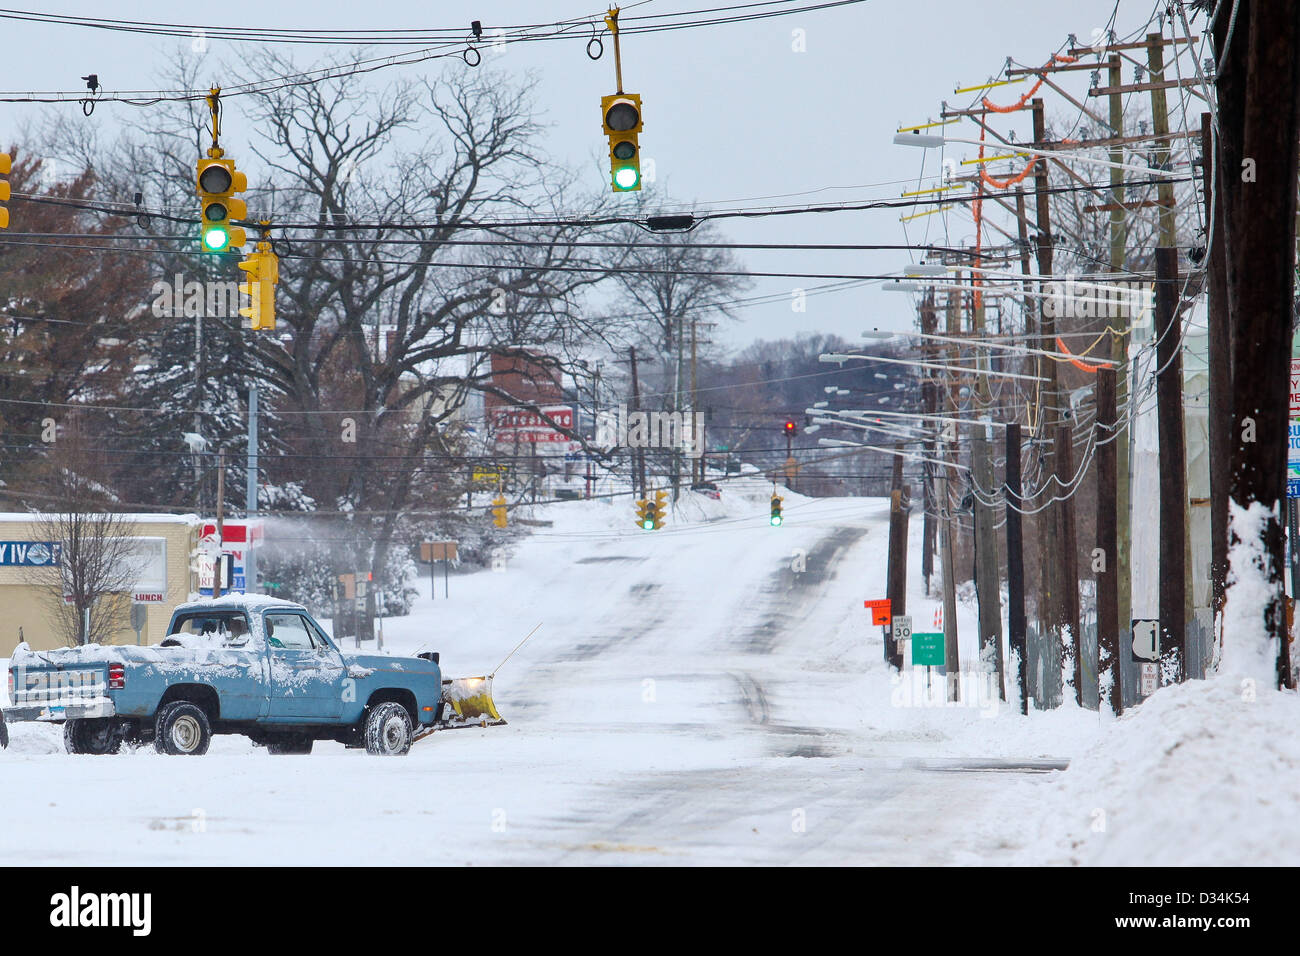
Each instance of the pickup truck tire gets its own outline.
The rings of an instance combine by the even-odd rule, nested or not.
[[[304,755],[312,753],[314,738],[307,734],[279,734],[266,737],[265,743],[270,755]]]
[[[207,752],[212,736],[209,720],[202,708],[188,701],[174,701],[162,707],[157,713],[155,723],[155,747],[158,752],[170,755],[201,755]]]
[[[123,739],[122,729],[115,720],[104,718],[78,718],[67,720],[64,724],[63,734],[65,749],[69,754],[90,755],[102,755],[115,754],[120,750]]]
[[[407,754],[412,744],[413,729],[411,718],[405,707],[395,702],[385,702],[377,705],[370,710],[366,719],[364,736],[367,753],[373,755],[394,756]]]

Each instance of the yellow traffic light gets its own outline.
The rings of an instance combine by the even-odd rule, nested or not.
[[[278,257],[272,252],[270,241],[262,240],[257,243],[256,250],[237,264],[238,268],[248,273],[248,281],[238,285],[239,294],[249,296],[249,305],[240,308],[239,315],[249,317],[251,330],[274,330],[276,321],[275,302],[275,286],[278,282]]]
[[[240,248],[247,242],[244,230],[231,224],[235,220],[245,219],[247,215],[246,203],[234,195],[247,189],[247,176],[236,170],[234,160],[220,158],[223,150],[213,147],[207,157],[198,160],[196,170],[196,191],[200,197],[201,215],[201,245],[204,252],[223,252],[232,247]]]
[[[656,490],[653,501],[647,499],[638,501],[638,525],[645,530],[658,530],[664,526],[666,515],[666,505],[667,493],[661,490]]]
[[[492,505],[493,522],[497,528],[503,528],[507,527],[507,511],[506,500],[503,495],[498,495],[493,500]]]
[[[0,152],[0,175],[6,176],[10,174],[12,166],[12,157],[7,153]],[[0,203],[7,203],[11,195],[11,184],[6,180],[0,180]],[[0,206],[0,228],[9,228],[9,209],[5,206]]]
[[[783,497],[773,494],[770,501],[770,525],[775,527],[783,525],[782,505]]]
[[[611,164],[611,185],[614,192],[637,191],[641,189],[641,175],[638,133],[643,129],[640,94],[617,93],[602,97],[602,115],[603,129],[609,140],[609,152]]]

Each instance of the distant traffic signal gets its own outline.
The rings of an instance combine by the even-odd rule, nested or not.
[[[493,522],[497,528],[503,528],[507,527],[507,509],[506,500],[503,495],[498,495],[493,500],[492,505]]]
[[[638,134],[642,130],[641,99],[638,94],[618,93],[602,97],[602,118],[604,131],[608,138],[611,167],[611,184],[614,192],[637,191],[641,189],[641,172]]]
[[[213,147],[207,157],[198,160],[196,171],[196,190],[200,198],[201,226],[200,238],[203,252],[223,252],[232,247],[240,248],[247,242],[244,229],[231,225],[232,221],[244,219],[248,213],[246,203],[235,195],[247,189],[247,176],[236,170],[234,160],[221,158],[223,150]]]
[[[9,153],[0,152],[0,176],[9,176],[12,166],[12,158]],[[7,203],[11,195],[11,184],[6,180],[0,180],[0,203]],[[7,206],[0,205],[0,228],[9,228],[9,211]]]
[[[787,436],[794,437],[797,433],[797,427],[795,422],[791,420],[786,420],[783,427],[784,432]]]
[[[770,525],[776,527],[783,525],[782,507],[783,497],[773,494],[770,501]]]
[[[275,286],[278,282],[278,257],[273,253],[270,241],[262,240],[257,243],[255,251],[247,255],[243,261],[237,263],[238,268],[248,273],[248,281],[238,285],[239,294],[249,296],[249,305],[239,308],[239,315],[249,317],[251,330],[274,330],[276,321],[275,300]]]
[[[667,493],[661,490],[656,490],[653,499],[642,499],[637,501],[637,524],[644,530],[657,530],[665,525],[666,513],[666,505]]]

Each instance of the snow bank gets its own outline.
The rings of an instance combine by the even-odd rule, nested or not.
[[[1211,679],[1167,687],[1117,721],[1106,724],[1099,741],[1072,759],[1071,766],[1046,788],[1034,787],[1017,830],[1028,838],[1019,862],[1030,864],[1259,866],[1295,864],[1300,850],[1300,737],[1294,731],[1300,719],[1300,696],[1259,686],[1248,676],[1222,674]],[[1021,796],[1030,797],[1027,782],[1020,784]]]
[[[1265,629],[1264,610],[1275,595],[1269,579],[1271,561],[1262,541],[1269,525],[1278,521],[1278,508],[1266,508],[1261,502],[1251,502],[1248,509],[1229,501],[1231,540],[1224,612],[1224,641],[1222,665],[1224,670],[1251,675],[1259,682],[1268,682],[1276,671],[1277,645]]]

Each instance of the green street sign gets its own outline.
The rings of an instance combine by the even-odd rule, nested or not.
[[[914,632],[911,637],[912,649],[912,665],[917,666],[943,666],[945,662],[944,633],[918,633]]]

